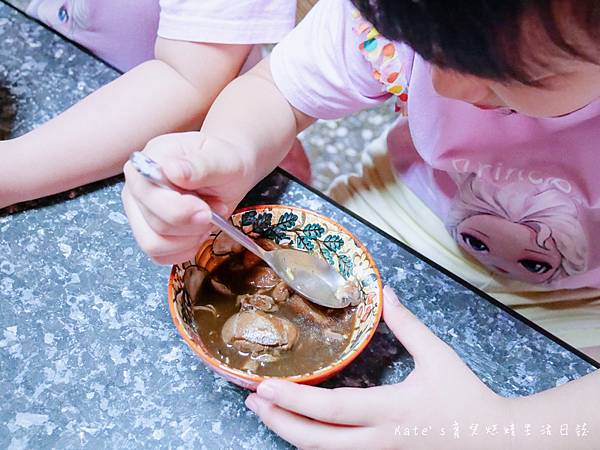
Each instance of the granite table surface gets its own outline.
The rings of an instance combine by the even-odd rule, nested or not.
[[[167,309],[166,294],[170,268],[153,265],[136,246],[120,203],[121,178],[116,178],[75,191],[0,212],[0,448],[18,449],[29,448],[287,448],[287,444],[269,431],[242,405],[247,393],[209,371],[178,336]],[[385,282],[397,289],[404,301],[435,333],[451,345],[487,385],[500,394],[514,396],[538,392],[579,377],[595,369],[591,363],[442,272],[283,173],[277,171],[258,185],[244,201],[246,205],[276,202],[312,209],[338,220],[364,242],[374,256]],[[0,132],[4,138],[23,134],[117,76],[117,72],[0,2]],[[382,324],[367,349],[327,386],[367,386],[401,381],[412,369],[412,360]]]

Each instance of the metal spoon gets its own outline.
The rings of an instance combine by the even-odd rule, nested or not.
[[[294,249],[284,248],[267,251],[263,249],[241,231],[213,211],[211,217],[211,222],[225,232],[233,239],[267,263],[285,283],[295,291],[315,304],[331,308],[345,308],[352,302],[352,295],[348,295],[348,282],[334,269],[327,262],[315,255]],[[158,163],[140,152],[134,152],[130,157],[130,162],[137,171],[154,184],[164,188],[173,190],[182,194],[200,196],[195,192],[181,189],[168,181]]]

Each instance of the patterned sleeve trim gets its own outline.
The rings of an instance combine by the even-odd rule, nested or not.
[[[387,39],[379,33],[374,26],[362,18],[359,12],[356,10],[352,13],[356,23],[353,28],[355,32],[360,38],[359,50],[372,67],[372,76],[382,84],[385,91],[396,96],[396,103],[395,107],[396,111],[405,116],[408,114],[407,108],[408,102],[408,79],[405,66],[403,62],[406,58],[402,57],[404,52],[408,50]]]

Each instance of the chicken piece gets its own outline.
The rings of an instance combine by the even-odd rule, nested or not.
[[[309,305],[309,303],[302,297],[295,293],[289,297],[287,301],[287,305],[297,314],[301,316],[307,320],[309,320],[319,325],[329,327],[332,323],[329,317]]]
[[[224,232],[220,232],[216,237],[213,242],[212,247],[212,251],[214,255],[221,256],[240,253],[244,250],[243,246],[235,241],[226,234]]]
[[[296,342],[298,338],[298,332],[296,328],[289,320],[271,315],[261,311],[242,311],[230,317],[225,323],[222,329],[221,335],[224,342],[232,346],[239,351],[255,355],[262,353],[285,351],[290,350]]]
[[[257,310],[268,312],[274,312],[278,310],[278,306],[273,298],[267,295],[259,294],[246,294],[242,295],[238,295],[236,301],[236,305],[240,307],[242,311]]]
[[[183,280],[184,288],[193,304],[196,301],[208,272],[203,268],[193,265],[187,268],[184,273]]]
[[[229,287],[213,278],[212,279],[211,277],[210,282],[215,291],[221,294],[229,296],[233,295],[233,293]]]
[[[249,269],[259,264],[262,260],[257,256],[253,253],[247,250],[243,253],[242,261],[242,265],[244,269]]]
[[[275,301],[275,302],[279,303],[283,303],[287,301],[290,295],[290,292],[288,287],[284,281],[280,281],[275,287],[272,291],[271,295]]]
[[[343,301],[344,303],[349,302],[349,305],[356,306],[362,302],[363,298],[361,290],[359,286],[356,282],[348,279],[345,283],[336,290],[335,295],[336,299]]]
[[[279,283],[280,279],[273,270],[268,267],[264,266],[256,266],[250,270],[246,277],[246,281],[248,285],[254,288],[259,289],[270,289],[274,287]]]

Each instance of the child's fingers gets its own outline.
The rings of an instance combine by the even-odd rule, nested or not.
[[[264,424],[291,444],[299,448],[306,449],[323,448],[332,449],[367,448],[369,441],[368,429],[361,427],[344,427],[318,422],[282,409],[254,394],[250,394],[246,401],[246,405],[259,416]]]
[[[370,425],[384,405],[386,386],[365,389],[359,388],[347,388],[329,389],[303,385],[274,379],[269,379],[260,384],[257,389],[258,396],[271,402],[284,409],[318,421],[343,425]]]
[[[189,250],[175,254],[160,256],[153,257],[152,259],[156,264],[163,265],[167,265],[178,264],[189,261],[193,261],[197,252],[197,248],[190,248]]]
[[[431,362],[435,364],[439,355],[439,352],[448,350],[447,345],[434,334],[415,316],[403,305],[401,304],[394,291],[387,285],[384,289],[384,308],[383,313],[384,321],[405,348],[413,357],[416,363]]]
[[[158,234],[150,228],[136,202],[130,194],[125,186],[122,196],[123,203],[135,238],[139,245],[151,258],[164,257],[170,255],[181,255],[183,260],[192,258],[200,244],[206,237],[206,235],[195,236],[191,237],[166,237]]]
[[[124,168],[128,191],[135,200],[140,204],[144,206],[142,213],[149,211],[156,217],[160,218],[164,222],[174,227],[190,225],[196,225],[200,227],[208,225],[210,218],[210,210],[205,202],[196,196],[190,195],[183,195],[177,192],[165,189],[154,185],[137,172],[128,162]]]
[[[180,143],[181,150],[175,153],[161,163],[164,174],[174,184],[184,189],[209,192],[211,187],[221,184],[225,180],[243,179],[244,175],[244,163],[240,157],[242,153],[227,143],[217,139],[204,136],[200,138],[191,135],[192,142],[187,142],[188,137],[184,136]]]
[[[138,204],[138,206],[141,211],[144,218],[150,228],[158,234],[165,237],[174,236],[178,236],[182,237],[186,236],[191,237],[196,237],[200,235],[205,234],[207,230],[207,226],[203,224],[198,224],[176,225],[165,222],[163,219],[155,215],[142,204]]]

